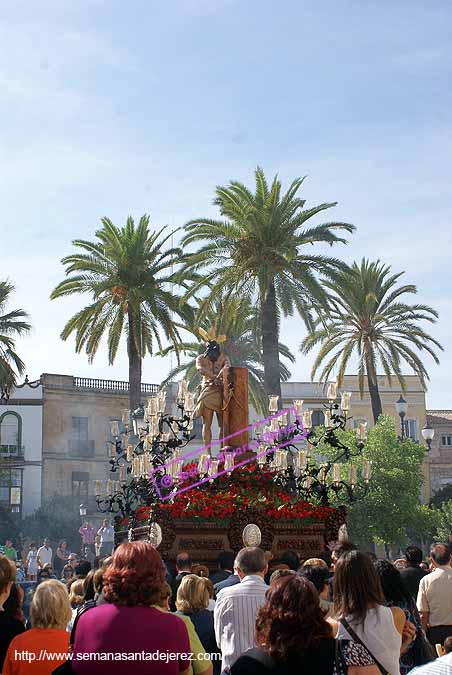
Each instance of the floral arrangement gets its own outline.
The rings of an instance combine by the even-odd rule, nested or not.
[[[226,525],[236,510],[253,507],[269,518],[281,520],[303,520],[303,524],[327,521],[335,511],[334,508],[316,505],[300,500],[284,491],[275,482],[272,474],[257,467],[255,461],[233,471],[230,475],[224,474],[198,486],[179,493],[170,501],[162,501],[159,507],[173,518],[204,522],[213,522],[221,526]],[[149,514],[149,507],[140,507],[135,515],[137,521],[146,519]],[[183,470],[189,473],[194,465],[186,465]],[[190,482],[180,484],[180,488],[189,486]],[[191,483],[197,482],[192,479]]]

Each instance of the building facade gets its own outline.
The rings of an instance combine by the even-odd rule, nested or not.
[[[128,396],[129,386],[127,382],[78,377],[54,374],[42,374],[41,379],[43,391],[42,494],[43,499],[55,496],[70,496],[88,506],[88,513],[95,513],[94,481],[107,479],[109,471],[109,461],[108,440],[110,436],[110,421],[120,420],[124,409],[128,408]],[[147,397],[158,390],[158,386],[142,384],[143,397]]]
[[[429,454],[430,472],[430,479],[431,493],[433,494],[452,482],[452,410],[427,410],[427,423],[434,429],[435,433],[431,446],[431,450]]]
[[[120,420],[124,409],[128,408],[128,382],[75,377],[67,375],[43,374],[41,378],[43,410],[42,427],[42,495],[44,499],[57,495],[72,496],[75,500],[88,506],[88,514],[96,513],[94,493],[95,481],[109,478],[109,455],[110,421]],[[327,402],[325,389],[321,384],[309,382],[287,382],[282,384],[283,407],[290,407],[294,399],[304,399],[304,406],[313,410],[313,425],[323,424],[324,406]],[[407,391],[404,395],[408,403],[407,432],[414,440],[422,442],[421,430],[426,421],[425,395],[418,377],[407,375],[406,380]],[[369,427],[374,426],[370,398],[366,390],[360,399],[357,376],[345,376],[343,390],[352,392],[351,405],[352,425],[356,426],[365,419]],[[401,424],[394,407],[400,394],[400,389],[394,380],[392,388],[384,377],[379,377],[379,387],[384,413],[394,417],[396,426]],[[176,404],[177,384],[167,387],[167,411],[176,414]],[[195,421],[194,431],[196,436],[186,451],[202,447],[201,432],[201,419]],[[143,401],[158,391],[159,384],[142,384]],[[424,499],[429,499],[428,467],[427,463],[425,467],[426,479]],[[260,418],[251,408],[250,423]],[[218,438],[218,429],[214,421],[213,437]]]
[[[31,382],[26,378],[24,383],[18,386],[10,393],[9,398],[0,400],[0,505],[12,513],[20,517],[26,516],[32,513],[40,506],[41,500],[42,452],[42,425],[43,411],[42,386],[39,380]]]

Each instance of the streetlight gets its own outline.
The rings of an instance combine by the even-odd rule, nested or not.
[[[147,422],[145,419],[144,408],[141,406],[134,411],[133,410],[132,417],[134,435],[138,437],[140,436],[140,430],[143,430],[147,428]]]
[[[399,398],[395,404],[396,411],[400,418],[401,422],[401,440],[404,440],[406,434],[406,430],[405,423],[404,419],[407,413],[408,408],[408,404],[401,394]]]
[[[427,421],[421,432],[423,438],[426,442],[427,444],[428,452],[430,452],[433,438],[435,434],[435,430],[430,426],[428,422]]]
[[[79,514],[81,518],[81,526],[83,527],[84,520],[86,516],[87,512],[87,510],[84,504],[80,504],[79,509]],[[81,552],[83,557],[84,550],[83,539],[83,538],[82,536]]]

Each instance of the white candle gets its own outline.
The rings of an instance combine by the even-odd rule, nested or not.
[[[185,403],[184,408],[185,412],[189,413],[193,412],[194,408],[194,394],[191,392],[187,392],[185,398]]]
[[[333,401],[336,399],[337,393],[337,384],[335,383],[330,383],[327,390],[327,396],[328,400]]]
[[[358,439],[361,441],[365,441],[367,436],[367,423],[365,420],[364,422],[360,422],[358,426],[357,433]]]
[[[153,396],[148,399],[148,405],[147,407],[149,416],[153,416],[157,414],[158,410],[158,401],[157,397]]]
[[[116,446],[114,443],[110,443],[110,456],[111,458],[115,458],[116,456]]]
[[[95,496],[100,496],[101,494],[102,489],[101,488],[101,482],[100,480],[96,480],[95,483]]]
[[[186,396],[187,390],[187,382],[184,378],[179,382],[178,389],[178,393],[177,397],[179,401],[184,401]]]
[[[294,400],[293,403],[296,414],[296,418],[301,420],[302,412],[303,400]]]
[[[321,464],[318,476],[318,478],[321,483],[325,483],[326,479],[326,466]]]
[[[121,465],[119,470],[120,472],[120,480],[121,482],[125,482],[126,478],[126,467],[125,465]]]
[[[310,410],[305,410],[303,413],[303,420],[302,422],[305,429],[311,429],[312,427],[312,411]]]
[[[123,412],[122,417],[122,421],[125,426],[128,427],[130,420],[130,412],[128,409],[124,409]]]
[[[352,487],[356,486],[357,482],[357,469],[356,465],[350,465],[349,468],[349,482]]]
[[[107,496],[111,496],[113,492],[113,483],[111,479],[108,479],[107,482]]]
[[[278,404],[279,396],[275,395],[271,395],[270,397],[269,395],[269,412],[277,412],[278,408]]]
[[[341,466],[338,462],[333,465],[333,483],[339,483],[341,480]]]
[[[211,459],[209,464],[208,471],[208,475],[211,476],[215,477],[218,473],[219,467],[219,460],[215,459]]]
[[[158,411],[160,414],[164,414],[165,410],[166,400],[166,391],[161,391],[158,396]]]
[[[331,414],[330,410],[325,410],[324,415],[324,419],[325,427],[329,428],[330,427],[332,426],[331,418]]]
[[[115,437],[118,437],[120,432],[119,431],[119,422],[116,420],[114,420],[110,422],[111,435]]]
[[[201,454],[198,464],[198,472],[202,477],[206,474],[208,469],[210,456],[207,454]]]
[[[303,450],[299,450],[296,459],[296,463],[298,470],[302,472],[306,469],[307,463],[307,459],[306,452]]]
[[[234,468],[234,453],[230,452],[225,452],[224,457],[224,469],[228,472]]]
[[[368,460],[364,459],[363,462],[363,478],[365,482],[369,482],[371,477],[371,462]]]
[[[351,393],[349,392],[343,392],[341,398],[341,408],[343,412],[348,412],[350,409],[350,403]]]
[[[128,445],[127,447],[126,454],[126,458],[128,462],[131,462],[133,458],[133,447],[132,445]]]

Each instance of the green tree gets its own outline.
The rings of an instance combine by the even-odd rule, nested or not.
[[[9,281],[4,280],[0,282],[0,387],[2,390],[11,388],[16,384],[17,376],[24,374],[25,366],[22,360],[16,352],[16,343],[15,338],[20,337],[26,334],[31,330],[31,326],[25,319],[29,318],[28,314],[22,309],[6,310],[15,288]]]
[[[108,357],[110,365],[114,362],[122,335],[126,335],[129,364],[130,406],[132,411],[140,405],[141,389],[142,361],[147,352],[152,355],[155,341],[159,349],[163,348],[160,332],[176,346],[181,340],[174,316],[186,320],[190,318],[188,305],[181,306],[179,296],[172,291],[176,282],[172,268],[180,261],[181,249],[172,247],[165,250],[165,245],[172,236],[172,232],[162,235],[166,228],[151,233],[149,229],[149,216],[143,215],[136,227],[132,217],[127,218],[126,226],[119,228],[106,218],[101,219],[102,227],[96,233],[96,241],[76,240],[72,244],[82,251],[63,258],[62,262],[66,267],[66,278],[54,290],[51,295],[53,299],[81,293],[90,295],[92,301],[68,321],[61,334],[63,341],[75,332],[76,352],[85,350],[91,362],[95,356],[104,334],[108,332]]]
[[[440,508],[444,502],[452,500],[452,483],[449,483],[439,490],[432,495],[430,502],[430,504],[435,507]]]
[[[201,381],[196,370],[196,357],[205,351],[205,346],[199,341],[198,326],[207,330],[213,326],[217,335],[226,334],[227,340],[222,346],[223,351],[229,356],[232,366],[248,368],[249,378],[249,396],[250,402],[257,411],[263,413],[268,411],[268,400],[263,386],[264,376],[262,365],[262,342],[257,310],[248,298],[226,296],[216,298],[194,325],[184,327],[194,336],[195,340],[183,343],[179,348],[187,356],[188,360],[172,369],[165,382],[171,381],[182,372],[192,390]],[[282,381],[289,380],[290,372],[280,359],[286,359],[292,364],[295,360],[288,347],[280,343],[279,347],[280,365],[280,376]],[[171,345],[161,355],[165,355],[175,348]]]
[[[48,537],[54,544],[64,538],[68,543],[69,550],[79,550],[81,546],[81,539],[78,531],[80,527],[81,523],[79,512],[79,504],[71,497],[59,496],[55,496],[44,500],[41,506],[32,514],[22,519],[21,526],[21,533],[23,537],[39,542],[45,537]]]
[[[348,525],[351,538],[355,543],[365,545],[371,542],[401,545],[407,542],[407,530],[414,529],[420,518],[420,498],[423,481],[422,465],[424,457],[424,447],[408,438],[402,442],[398,440],[393,417],[382,415],[376,425],[370,429],[363,456],[372,462],[372,478],[369,491],[363,499],[352,504],[348,513]],[[357,451],[356,438],[352,431],[348,430],[343,432],[337,432],[338,438],[351,449]],[[319,448],[319,455],[332,457],[331,448],[322,444]]]
[[[411,305],[401,301],[400,296],[417,293],[416,286],[410,284],[397,286],[397,282],[403,273],[391,274],[390,268],[379,261],[373,262],[363,259],[359,266],[355,261],[352,266],[332,273],[323,283],[330,294],[330,310],[326,321],[322,318],[318,320],[316,328],[302,342],[301,351],[307,355],[315,346],[321,346],[310,372],[312,379],[323,364],[320,379],[327,381],[334,369],[338,367],[337,376],[339,387],[342,383],[346,369],[353,354],[358,355],[358,372],[360,393],[362,397],[366,377],[371,400],[374,422],[382,414],[382,408],[377,379],[378,366],[382,367],[391,385],[394,374],[404,392],[405,382],[400,366],[404,361],[420,379],[425,389],[428,374],[416,351],[429,353],[436,363],[440,363],[434,348],[442,350],[442,346],[418,324],[422,321],[434,323],[439,314],[431,307],[420,304]]]
[[[447,543],[449,543],[452,532],[452,500],[448,500],[450,501],[443,502],[441,506],[438,510],[439,514],[439,522],[437,532],[437,536],[438,540]]]
[[[202,312],[218,295],[228,292],[248,298],[258,306],[261,328],[264,375],[264,386],[266,393],[280,395],[279,331],[280,315],[288,316],[298,312],[305,325],[310,329],[313,324],[313,309],[324,310],[327,306],[327,295],[316,275],[320,273],[327,278],[342,265],[337,259],[305,252],[308,247],[317,243],[347,243],[336,231],[352,232],[355,228],[349,224],[336,222],[309,226],[310,219],[337,204],[325,203],[305,210],[305,200],[298,196],[304,178],[293,180],[287,192],[283,195],[280,181],[276,176],[269,188],[262,168],[257,168],[255,175],[255,190],[254,195],[244,184],[233,181],[226,187],[217,187],[214,202],[224,220],[198,218],[186,224],[183,245],[202,244],[198,250],[186,254],[182,274],[203,272],[203,276],[195,281],[186,297],[196,293],[204,286],[208,286],[209,294],[201,308]]]

